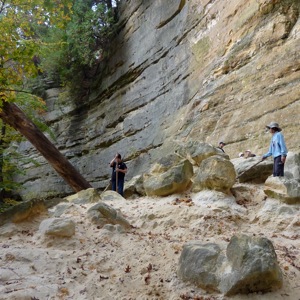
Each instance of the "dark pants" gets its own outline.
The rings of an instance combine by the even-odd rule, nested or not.
[[[274,158],[273,172],[273,176],[276,177],[280,176],[284,176],[284,163],[281,162],[281,156],[278,156]]]
[[[125,179],[118,179],[118,193],[122,196],[123,196],[124,180]],[[115,191],[116,191],[116,179],[112,179],[112,190]]]

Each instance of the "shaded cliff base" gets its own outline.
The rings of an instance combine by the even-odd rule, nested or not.
[[[262,300],[286,299],[299,300],[300,288],[299,225],[299,205],[288,205],[265,196],[260,185],[241,184],[246,192],[234,197],[208,190],[193,194],[188,193],[161,198],[142,197],[132,200],[119,199],[113,200],[104,200],[105,203],[122,212],[134,228],[130,230],[122,230],[116,225],[107,225],[102,228],[91,224],[87,217],[87,209],[94,204],[72,204],[60,217],[73,219],[76,224],[76,234],[70,238],[44,238],[38,231],[40,223],[54,211],[58,211],[58,206],[42,213],[30,221],[15,224],[9,223],[0,227],[1,243],[0,299],[127,299],[228,299],[220,294],[210,294],[194,286],[182,282],[177,278],[178,260],[184,243],[191,240],[199,240],[203,242],[215,242],[222,245],[227,245],[231,237],[236,233],[245,233],[249,235],[264,236],[271,240],[277,253],[279,264],[284,276],[282,289],[265,294],[238,295],[230,298],[242,300],[247,299]]]

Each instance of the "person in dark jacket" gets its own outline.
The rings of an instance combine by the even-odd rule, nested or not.
[[[263,160],[270,156],[273,156],[274,161],[273,170],[273,176],[276,177],[280,176],[284,176],[284,165],[285,163],[288,150],[287,149],[283,135],[281,132],[282,129],[280,128],[278,123],[272,122],[270,124],[266,126],[269,130],[269,131],[272,135],[271,142],[270,141],[269,151],[262,156],[262,160]]]
[[[113,191],[117,191],[122,197],[123,195],[124,183],[125,175],[127,172],[127,168],[126,164],[122,161],[121,155],[118,153],[117,153],[110,163],[110,167],[112,168],[112,175],[111,179],[112,185],[112,189]]]
[[[223,148],[226,144],[225,143],[221,141],[219,144],[219,146],[217,148],[221,150],[225,153],[224,149]]]

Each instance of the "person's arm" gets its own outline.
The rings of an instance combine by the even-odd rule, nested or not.
[[[113,167],[117,157],[118,153],[117,153],[113,159],[112,159],[110,163],[109,162],[110,167]]]
[[[262,156],[262,160],[263,160],[272,155],[272,141],[271,141],[268,152]]]

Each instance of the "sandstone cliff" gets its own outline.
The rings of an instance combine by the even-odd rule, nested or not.
[[[46,117],[56,136],[55,143],[95,188],[104,188],[111,174],[107,163],[118,150],[125,158],[129,169],[128,178],[144,171],[164,153],[172,151],[174,142],[195,139],[216,145],[221,139],[227,143],[225,150],[232,158],[247,148],[260,155],[267,151],[270,137],[265,131],[265,125],[271,121],[278,121],[283,128],[289,150],[299,150],[300,74],[300,0],[249,0],[245,1],[203,0],[144,1],[140,0],[123,1],[121,12],[121,30],[115,42],[115,52],[101,78],[95,78],[92,90],[87,101],[80,103],[64,98],[58,89],[48,90],[47,104],[50,110]],[[17,179],[27,188],[21,194],[26,198],[62,194],[70,192],[67,186],[35,151],[27,141],[20,144],[20,151],[40,162],[39,168],[31,164],[22,165],[28,174]]]

